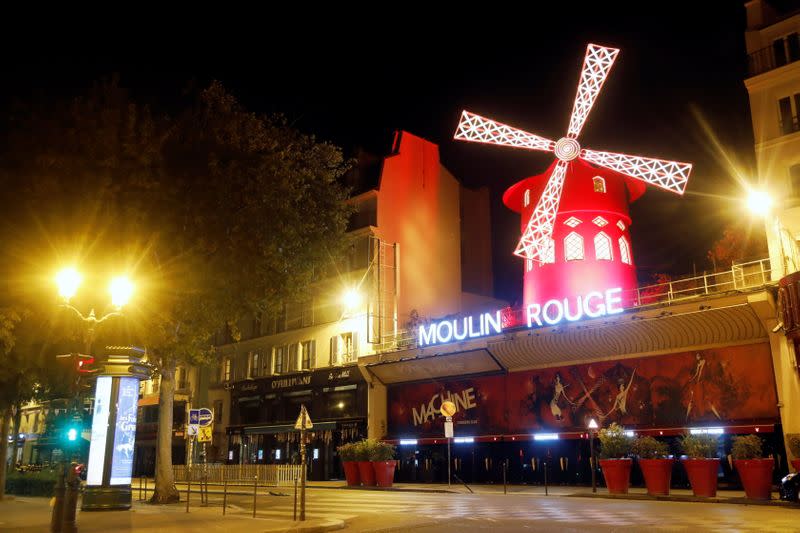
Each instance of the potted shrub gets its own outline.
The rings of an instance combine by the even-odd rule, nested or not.
[[[625,433],[624,428],[613,422],[608,428],[601,429],[598,434],[600,442],[600,465],[610,494],[627,494],[628,490],[632,460],[627,457],[631,449],[631,440]]]
[[[788,447],[791,453],[795,458],[791,460],[791,464],[796,472],[800,472],[800,434],[787,434],[787,441]]]
[[[687,458],[682,460],[685,469],[695,496],[706,497],[715,497],[717,488],[717,475],[719,467],[719,459],[717,455],[717,436],[713,434],[687,434],[681,440],[681,447]]]
[[[753,434],[744,436],[737,436],[733,438],[732,454],[735,466],[744,487],[747,498],[759,500],[769,500],[771,496],[772,484],[772,473],[774,465],[773,459],[762,459],[762,443],[759,437]]]
[[[356,486],[360,485],[360,477],[358,465],[356,461],[356,443],[347,443],[337,448],[343,467],[348,487],[349,486]]]
[[[376,443],[373,439],[365,439],[355,444],[355,456],[358,466],[361,484],[364,486],[375,486],[375,472],[371,460],[371,451],[374,447]]]
[[[395,447],[388,443],[380,442],[376,442],[372,449],[370,458],[375,472],[377,486],[382,487],[392,487],[393,479],[397,461],[394,459]]]
[[[674,461],[672,458],[668,458],[669,452],[667,445],[650,436],[644,436],[636,439],[633,443],[633,453],[639,457],[638,461],[644,477],[648,495],[669,495],[672,469]]]

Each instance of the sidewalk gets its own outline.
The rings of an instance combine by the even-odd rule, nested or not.
[[[255,533],[277,533],[292,532],[315,533],[342,529],[346,526],[341,519],[319,519],[300,522],[235,515],[221,516],[220,507],[193,507],[190,513],[186,513],[184,504],[154,506],[135,502],[130,511],[84,512],[78,511],[76,523],[80,532],[109,532],[144,531],[209,533],[213,532],[244,531]],[[18,496],[11,500],[0,501],[0,531],[12,531],[24,533],[48,532],[51,514],[49,498]]]

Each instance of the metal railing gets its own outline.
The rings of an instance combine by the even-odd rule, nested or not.
[[[173,474],[176,482],[197,481],[205,480],[210,483],[252,483],[257,476],[259,486],[289,486],[294,484],[294,480],[300,477],[302,470],[302,465],[281,465],[247,464],[234,465],[220,464],[211,464],[205,465],[197,464],[190,467],[183,465],[173,465]]]
[[[640,308],[689,300],[700,297],[730,292],[755,289],[770,284],[771,278],[771,267],[769,258],[734,264],[731,269],[721,272],[705,273],[701,275],[668,281],[664,283],[641,286],[622,294],[622,302],[629,302],[628,307]],[[404,328],[393,335],[384,336],[382,342],[374,345],[376,354],[415,348],[417,343],[416,332]],[[512,324],[521,324],[525,322],[524,309],[512,309],[509,316],[504,316],[503,321]]]
[[[769,46],[759,49],[748,55],[748,72],[751,77],[764,73],[794,62],[800,58],[793,57],[784,50],[777,51],[771,44]]]

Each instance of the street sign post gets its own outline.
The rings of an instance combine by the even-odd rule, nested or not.
[[[197,418],[197,424],[202,427],[209,426],[213,425],[213,410],[208,408],[201,408],[196,410],[198,411]]]
[[[204,444],[212,441],[213,426],[199,426],[197,436],[197,441]]]
[[[313,424],[304,404],[303,404],[294,427],[300,431],[301,472],[301,500],[300,521],[305,521],[305,498],[306,476],[306,430],[313,428]]]
[[[443,401],[440,408],[440,412],[445,418],[444,430],[445,432],[445,437],[447,441],[448,463],[448,486],[451,487],[451,440],[454,434],[452,417],[456,412],[456,406],[454,402],[450,401]]]

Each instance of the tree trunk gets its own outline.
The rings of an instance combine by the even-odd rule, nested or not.
[[[11,463],[12,467],[16,464],[18,449],[18,440],[21,428],[21,417],[22,413],[21,404],[17,403],[13,408],[13,437],[11,451]]]
[[[8,406],[2,410],[2,422],[0,425],[0,458],[2,458],[2,464],[0,468],[0,500],[4,499],[5,493],[7,466],[8,442],[8,436],[10,428],[12,415],[12,407]]]
[[[159,394],[159,419],[156,449],[156,459],[155,488],[150,503],[161,504],[174,503],[180,501],[180,497],[175,485],[172,467],[173,410],[175,383],[175,372],[176,364],[174,358],[165,358],[160,371],[161,379]]]

